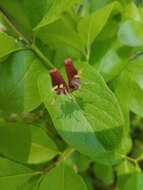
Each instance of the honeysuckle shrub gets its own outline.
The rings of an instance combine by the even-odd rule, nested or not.
[[[143,186],[143,113],[143,12],[142,1],[124,0],[39,0],[0,0],[0,189],[5,190],[108,190],[116,189],[121,190],[141,190]]]

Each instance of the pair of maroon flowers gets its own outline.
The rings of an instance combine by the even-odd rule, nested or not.
[[[74,66],[71,58],[69,58],[65,60],[65,70],[67,75],[68,81],[68,82],[67,84],[63,77],[60,73],[58,69],[52,69],[50,72],[51,79],[52,83],[53,89],[56,93],[60,95],[61,94],[67,95],[69,93],[75,90],[78,90],[80,86],[80,77],[78,72]]]

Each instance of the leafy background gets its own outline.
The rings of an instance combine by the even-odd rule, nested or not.
[[[6,0],[0,0],[0,188],[6,190],[74,190],[116,190],[141,190],[143,185],[143,104],[143,2],[139,0],[101,0]],[[81,86],[79,90],[72,93],[67,96],[55,94],[52,90],[51,80],[48,73],[51,68],[58,68],[66,79],[64,69],[64,60],[69,57],[73,58],[75,67],[80,71]]]

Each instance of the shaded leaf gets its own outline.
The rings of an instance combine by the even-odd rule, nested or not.
[[[31,51],[27,50],[23,51],[21,51],[11,56],[1,64],[0,65],[0,115],[6,116],[14,112],[14,113],[17,112],[30,111],[34,109],[41,104],[41,100],[38,92],[37,83],[37,79],[40,73],[45,69],[39,60],[35,56]]]
[[[74,172],[74,171],[67,166],[63,164],[60,165],[50,171],[44,178],[40,185],[40,186],[39,190],[45,190],[47,188],[51,190],[74,190],[87,190],[87,188],[84,182],[80,176],[75,173]]]
[[[41,75],[39,79],[39,90],[43,101],[47,109],[50,114],[54,124],[56,128],[65,141],[74,147],[81,152],[89,156],[93,159],[101,160],[101,154],[103,159],[103,154],[115,149],[119,144],[121,140],[122,135],[123,119],[122,114],[120,108],[116,99],[110,90],[109,90],[101,76],[88,65],[82,63],[81,70],[82,68],[81,81],[81,89],[73,94],[74,97],[73,100],[66,96],[57,96],[54,100],[54,94],[51,90],[52,88],[50,79],[47,73]]]
[[[143,46],[143,23],[141,22],[136,21],[132,20],[128,20],[124,22],[123,22],[120,27],[118,34],[118,38],[120,41],[121,42],[126,45],[134,47],[139,47]]]
[[[11,161],[4,158],[0,158],[0,187],[5,190],[9,189],[12,190],[19,190],[21,186],[24,186],[25,182],[29,180],[28,179],[32,176],[35,176],[40,174],[40,172],[33,171],[33,170],[27,167]]]
[[[47,25],[55,21],[61,17],[62,16],[62,12],[63,13],[72,7],[76,3],[80,2],[82,0],[53,0],[51,5],[49,9],[41,21],[35,28],[35,30],[39,30],[38,29]]]
[[[44,44],[50,45],[49,46],[54,49],[59,48],[60,48],[60,45],[65,45],[64,49],[65,48],[66,50],[66,45],[68,48],[68,46],[75,49],[76,50],[80,52],[84,52],[84,44],[83,44],[79,34],[73,29],[69,23],[70,21],[67,22],[64,18],[62,19],[61,19],[49,25],[48,26],[41,29],[39,31],[37,34],[38,38],[40,38]]]
[[[106,81],[111,81],[109,80],[115,79],[113,78],[119,75],[119,74],[125,66],[125,61],[122,59],[121,58],[116,51],[115,48],[113,48],[107,51],[107,52],[102,58],[98,67],[98,70],[102,75]]]
[[[103,183],[107,185],[111,185],[114,181],[114,177],[113,170],[112,166],[108,166],[103,164],[95,164],[94,169],[95,174],[97,178],[103,182]]]
[[[1,58],[15,51],[17,51],[21,49],[23,47],[21,46],[20,48],[20,45],[17,40],[12,37],[7,35],[6,33],[0,32],[0,58]]]
[[[142,110],[143,104],[142,98],[143,96],[143,65],[141,60],[136,60],[132,62],[127,64],[126,69],[122,72],[117,81],[116,87],[116,93],[122,105],[124,110],[130,110],[137,114],[141,116],[143,116],[143,108]]]
[[[141,190],[143,185],[143,174],[136,174],[132,176],[131,176],[127,182],[126,183],[124,189],[127,190],[125,189],[136,190]]]
[[[0,153],[5,156],[9,158],[20,162],[33,164],[45,162],[53,158],[58,152],[57,148],[53,141],[48,136],[41,128],[29,125],[27,125],[19,123],[14,124],[8,123],[1,123],[0,126]]]
[[[90,15],[82,19],[81,20],[78,25],[78,29],[79,33],[81,36],[85,44],[85,46],[88,50],[89,49],[91,45],[103,28],[107,22],[111,15],[119,13],[121,10],[120,4],[118,2],[114,2],[108,5],[103,8],[96,11]]]
[[[8,16],[12,22],[16,23],[16,25],[18,29],[19,30],[27,36],[29,37],[27,38],[31,37],[31,33],[32,29],[30,22],[26,14],[27,10],[26,12],[23,6],[25,5],[23,4],[25,0],[20,0],[22,1],[16,0],[12,0],[14,1],[8,0],[1,0],[0,3],[0,7],[6,16],[7,14]]]
[[[129,176],[128,177],[124,183],[121,187],[121,189],[119,185],[119,190],[128,190],[126,189],[135,190],[142,190],[143,182],[143,174],[138,172],[139,173],[134,173],[133,175]]]

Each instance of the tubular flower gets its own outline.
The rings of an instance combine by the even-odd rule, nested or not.
[[[51,79],[52,83],[53,89],[56,93],[60,95],[61,94],[65,94],[66,96],[68,92],[69,93],[75,90],[78,90],[80,86],[80,77],[77,70],[75,68],[71,59],[69,58],[65,60],[65,68],[68,79],[68,84],[66,83],[64,79],[60,73],[58,69],[52,69],[50,72]]]
[[[74,66],[71,58],[69,58],[65,60],[65,68],[68,79],[68,83],[69,87],[71,90],[71,91],[79,89],[80,85],[80,77],[78,72]]]
[[[54,69],[53,68],[50,72],[51,80],[52,80],[53,90],[58,94],[67,94],[68,90],[67,84],[66,83],[59,71],[60,70]]]

